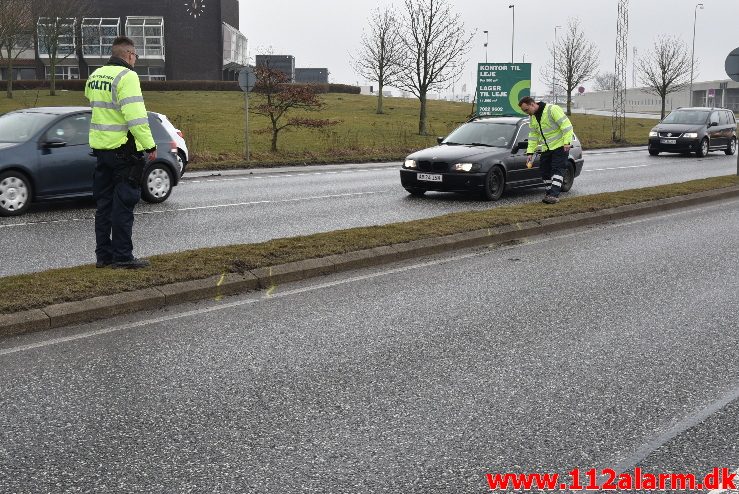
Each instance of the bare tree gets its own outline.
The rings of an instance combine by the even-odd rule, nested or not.
[[[461,73],[466,61],[464,57],[468,52],[473,33],[467,34],[459,13],[453,13],[447,0],[405,0],[405,12],[403,44],[406,57],[404,64],[408,73],[398,82],[397,86],[414,94],[420,100],[419,134],[427,136],[427,96],[429,91],[448,87],[455,82]]]
[[[383,10],[375,9],[369,21],[369,33],[363,32],[359,53],[352,60],[355,71],[367,80],[378,83],[377,114],[383,114],[383,87],[396,84],[404,69],[403,64],[403,48],[401,36],[401,26],[394,8],[390,7]]]
[[[16,59],[24,52],[33,46],[33,38],[32,34],[33,22],[31,4],[29,0],[0,0],[0,61],[4,60],[7,65],[8,74],[7,85],[7,98],[13,98],[13,66]]]
[[[324,103],[319,98],[316,87],[308,84],[290,84],[290,76],[281,70],[270,67],[269,64],[255,66],[256,83],[254,91],[264,95],[264,101],[256,106],[252,111],[256,114],[268,117],[271,125],[265,132],[271,133],[271,151],[276,152],[279,133],[289,127],[298,127],[321,128],[339,123],[340,122],[326,119],[314,119],[302,117],[296,117],[285,120],[282,119],[290,110],[319,111],[324,107]]]
[[[636,61],[637,73],[641,83],[645,86],[644,91],[659,96],[661,100],[661,118],[665,117],[666,96],[680,91],[689,85],[690,81],[688,69],[691,63],[690,51],[681,39],[671,36],[662,36],[657,39],[652,50],[645,56]]]
[[[593,78],[599,66],[599,51],[595,44],[587,40],[580,26],[580,19],[571,17],[568,21],[567,34],[554,45],[549,47],[550,60],[541,70],[540,74],[546,84],[554,80],[555,85],[565,91],[567,97],[566,114],[571,115],[572,92],[584,82]]]
[[[619,82],[615,73],[611,72],[598,73],[600,74],[595,75],[594,80],[595,80],[594,87],[594,91],[612,91],[616,88],[620,86]]]
[[[76,56],[76,47],[81,40],[80,29],[81,18],[89,12],[90,6],[89,0],[34,0],[34,16],[37,20],[37,40],[39,52],[49,58],[50,86],[50,95],[54,96],[56,87],[56,68],[59,62],[71,56]]]

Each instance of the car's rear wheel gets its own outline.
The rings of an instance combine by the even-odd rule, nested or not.
[[[733,137],[730,142],[726,150],[724,151],[726,155],[734,155],[736,151],[737,143],[737,138]]]
[[[187,165],[187,160],[184,151],[178,149],[177,156],[177,160],[180,166],[181,171],[185,171],[184,170]]]
[[[575,168],[573,163],[569,162],[564,174],[562,186],[560,190],[563,192],[568,192],[572,187],[574,183],[575,175]]]
[[[696,156],[699,157],[704,157],[708,154],[709,150],[709,143],[708,139],[704,137],[700,143],[698,151],[696,152]]]
[[[503,194],[505,187],[505,174],[503,170],[500,166],[493,166],[486,176],[485,183],[482,193],[483,199],[491,201],[497,201]]]
[[[22,173],[15,171],[8,171],[0,174],[0,216],[16,216],[24,214],[30,205],[32,194],[32,187],[29,179]]]
[[[656,156],[660,154],[660,151],[652,149],[649,149],[648,151],[650,156]]]
[[[413,196],[419,197],[423,196],[426,192],[426,190],[421,188],[408,187],[404,187],[406,191]]]
[[[171,193],[173,181],[170,169],[165,165],[157,163],[149,168],[145,175],[144,181],[142,185],[142,197],[146,202],[153,203],[160,203],[165,201]]]

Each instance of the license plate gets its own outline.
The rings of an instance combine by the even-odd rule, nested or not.
[[[663,144],[676,144],[676,139],[660,139],[660,143]]]
[[[417,176],[417,180],[420,181],[441,182],[442,182],[442,177],[444,177],[440,174],[418,174]]]

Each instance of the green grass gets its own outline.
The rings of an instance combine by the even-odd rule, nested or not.
[[[384,104],[385,114],[376,115],[376,98],[371,96],[340,94],[322,95],[327,108],[311,115],[323,119],[340,120],[340,124],[320,130],[296,129],[282,132],[278,141],[279,153],[269,153],[270,135],[258,131],[269,127],[266,117],[250,114],[250,149],[253,165],[259,165],[398,160],[413,151],[434,145],[436,136],[446,135],[466,119],[471,110],[471,104],[440,101],[428,101],[430,137],[417,134],[419,104],[417,99],[386,98]],[[232,168],[244,166],[244,98],[241,92],[145,92],[148,109],[166,114],[184,133],[193,157],[192,169]],[[0,114],[15,109],[38,106],[88,105],[83,93],[60,91],[56,97],[48,96],[48,90],[35,91],[16,91],[14,100],[0,97]],[[610,117],[573,114],[572,119],[575,130],[586,149],[612,146]],[[645,119],[628,119],[626,130],[627,144],[639,145],[646,144],[647,134],[656,121]],[[249,106],[253,109],[261,95],[252,95]]]
[[[363,227],[298,237],[272,240],[268,242],[200,249],[151,257],[152,265],[149,269],[135,271],[98,269],[91,265],[0,278],[0,313],[9,313],[67,301],[73,301],[183,281],[206,278],[226,272],[240,272],[256,268],[422,239],[572,214],[599,210],[715,189],[739,185],[739,176],[725,176],[613,193],[607,193],[563,199],[558,205],[546,207],[539,203],[504,207],[493,207],[484,211],[453,213],[439,217],[380,226]]]

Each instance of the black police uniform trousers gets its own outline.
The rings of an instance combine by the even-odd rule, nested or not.
[[[97,206],[95,218],[96,248],[97,262],[107,263],[125,262],[133,259],[132,231],[134,220],[134,209],[141,196],[140,181],[131,178],[132,158],[121,150],[96,150],[97,164],[94,174],[93,187],[93,195]]]
[[[567,166],[569,152],[565,151],[564,146],[550,151],[546,151],[541,154],[539,164],[542,178],[546,185],[546,193],[557,198],[560,194]]]

